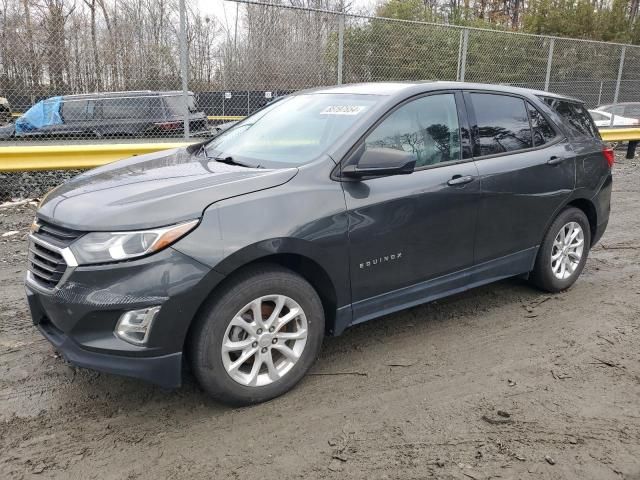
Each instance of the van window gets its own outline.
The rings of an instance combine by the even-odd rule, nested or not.
[[[566,100],[546,97],[541,97],[544,102],[566,120],[565,125],[570,128],[570,133],[575,137],[583,137],[599,138],[599,134],[591,116],[583,105]]]
[[[64,100],[62,104],[62,118],[65,123],[69,123],[77,121],[85,120],[87,117],[87,110],[88,100]]]
[[[476,138],[474,149],[474,156],[484,156],[532,148],[532,134],[524,99],[500,94],[471,93],[471,99],[477,123]]]
[[[135,119],[146,118],[148,114],[148,97],[123,97],[121,98],[114,98],[101,100],[99,101],[102,107],[102,118],[107,119]]]
[[[183,98],[180,94],[175,96],[163,96],[166,105],[167,111],[168,116],[179,116],[184,115],[184,103]],[[187,98],[189,112],[192,113],[197,112],[194,96],[190,94]]]

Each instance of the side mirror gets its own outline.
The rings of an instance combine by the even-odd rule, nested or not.
[[[411,174],[415,170],[416,159],[415,155],[401,150],[386,148],[376,148],[374,149],[366,149],[356,165],[348,165],[342,169],[342,175],[352,178],[358,178],[376,176]]]

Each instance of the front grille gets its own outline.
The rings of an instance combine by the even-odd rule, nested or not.
[[[63,248],[69,245],[83,233],[73,230],[72,230],[49,223],[39,219],[37,221],[39,227],[38,231],[33,235],[47,242]]]
[[[68,268],[65,258],[61,252],[68,246],[83,233],[60,227],[41,220],[36,220],[39,226],[38,230],[30,236],[28,260],[28,270],[31,274],[32,280],[42,287],[49,289],[55,288],[63,278]]]
[[[52,289],[59,283],[67,268],[67,265],[63,257],[59,252],[49,248],[32,240],[29,245],[28,268],[35,280],[45,288]]]

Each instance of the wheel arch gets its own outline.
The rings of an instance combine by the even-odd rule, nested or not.
[[[546,234],[556,218],[562,211],[569,207],[577,208],[582,211],[586,215],[589,222],[591,240],[593,239],[597,231],[597,211],[595,205],[590,199],[584,197],[570,198],[567,202],[562,204],[547,221],[547,222],[540,238],[539,244],[540,246]]]
[[[205,311],[216,298],[216,293],[226,285],[231,282],[241,273],[256,266],[272,265],[285,268],[299,275],[309,282],[320,297],[325,315],[325,335],[332,335],[335,328],[339,298],[334,282],[326,269],[322,267],[318,261],[305,255],[295,252],[281,252],[256,255],[257,249],[250,249],[253,254],[244,251],[236,253],[215,268],[225,274],[225,278],[210,288],[208,293],[204,298],[192,318],[186,333],[183,344],[183,351],[187,350],[190,342],[190,338],[194,327]]]
[[[568,202],[563,209],[569,207],[573,207],[577,208],[582,211],[586,216],[589,222],[590,230],[590,237],[593,241],[596,235],[598,222],[597,213],[596,207],[592,201],[586,198],[578,198]]]

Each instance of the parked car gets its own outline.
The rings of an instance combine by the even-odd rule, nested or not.
[[[629,118],[617,115],[604,111],[592,110],[588,110],[593,119],[597,127],[612,127],[631,126],[635,126],[640,125],[640,120],[633,118]]]
[[[176,91],[155,92],[151,91],[129,91],[113,93],[101,93],[52,97],[35,104],[12,124],[0,130],[0,139],[19,138],[80,137],[115,137],[130,136],[137,137],[182,135],[184,128],[184,106],[182,92]],[[190,133],[195,134],[208,132],[208,123],[205,114],[197,109],[193,94],[189,94],[188,100]]]
[[[189,362],[201,386],[217,399],[240,406],[270,399],[290,390],[313,365],[325,335],[338,335],[350,326],[507,277],[523,276],[545,292],[560,292],[572,286],[582,272],[590,249],[603,235],[609,218],[613,155],[603,144],[587,109],[577,100],[544,92],[508,87],[453,82],[360,84],[301,91],[260,110],[207,142],[119,161],[84,173],[48,194],[38,209],[30,238],[26,291],[34,324],[62,355],[76,365],[147,380],[168,387],[180,386],[183,362]]]
[[[12,117],[12,111],[9,103],[7,99],[3,97],[0,97],[0,123],[6,123],[10,121]]]
[[[608,113],[636,119],[640,119],[640,102],[621,102],[623,103],[610,104],[598,106],[595,110]]]

